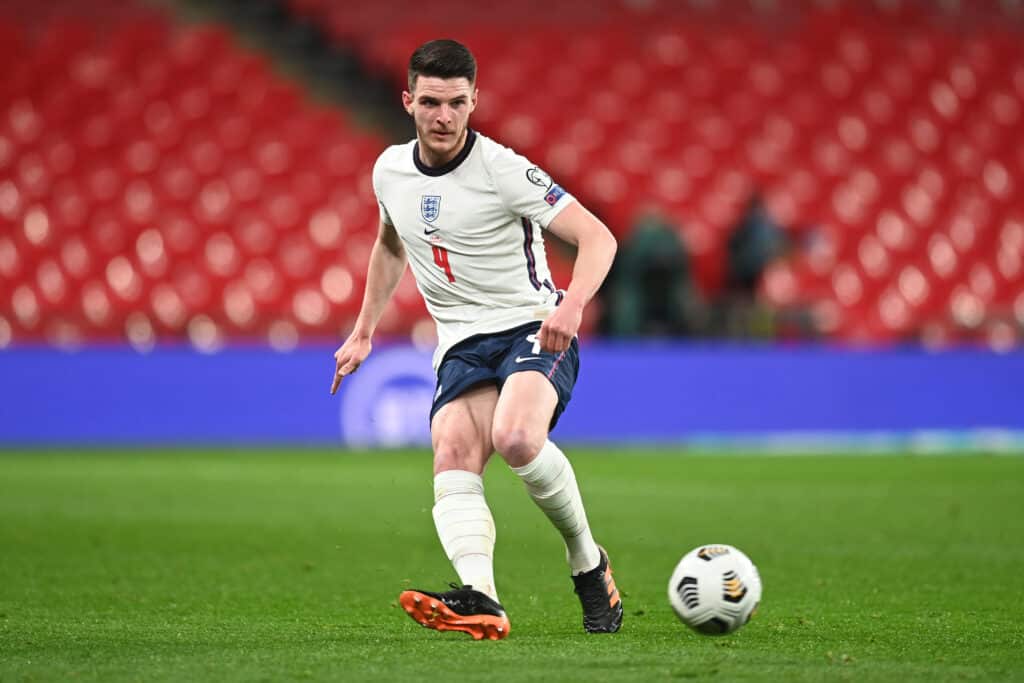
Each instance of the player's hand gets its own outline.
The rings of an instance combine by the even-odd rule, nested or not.
[[[543,322],[537,336],[542,350],[547,352],[560,353],[568,349],[582,322],[582,307],[571,305],[568,301],[564,301]]]
[[[336,368],[330,392],[333,396],[337,391],[344,377],[355,372],[370,353],[372,346],[369,338],[350,336],[339,349],[335,352]]]

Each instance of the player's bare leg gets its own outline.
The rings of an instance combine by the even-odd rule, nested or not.
[[[440,630],[451,630],[468,632],[476,639],[500,639],[508,635],[510,625],[502,607],[497,601],[493,574],[494,522],[485,499],[481,475],[493,449],[490,434],[490,426],[498,395],[493,384],[472,389],[441,408],[435,416],[431,427],[434,452],[434,481],[435,503],[433,514],[439,538],[463,585],[452,585],[453,590],[442,592],[407,590],[400,595],[400,602],[409,615],[424,626]]]
[[[538,371],[525,371],[512,374],[506,381],[496,405],[492,435],[494,446],[525,484],[529,494],[563,536],[575,586],[583,607],[585,629],[589,632],[616,632],[622,620],[622,604],[614,582],[606,553],[594,542],[572,466],[560,449],[548,439],[548,427],[558,400],[556,392],[547,378]]]
[[[573,470],[568,460],[556,446],[548,440],[548,426],[557,403],[557,394],[548,379],[538,372],[526,371],[512,374],[505,383],[495,411],[493,434],[494,445],[513,469],[523,480],[531,496],[563,535],[567,548],[568,561],[575,575],[596,567],[600,560],[599,550],[592,537]]]
[[[435,503],[433,514],[440,539],[462,582],[498,600],[493,577],[493,550],[495,539],[493,519],[484,497],[482,474],[493,451],[489,425],[498,399],[497,389],[492,385],[483,385],[468,391],[439,410],[432,422],[431,429],[434,454],[434,483]]]

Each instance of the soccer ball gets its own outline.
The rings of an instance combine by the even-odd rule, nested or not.
[[[673,609],[682,622],[702,634],[721,635],[733,632],[749,621],[761,600],[762,585],[757,568],[745,554],[736,548],[728,545],[703,545],[687,553],[676,566],[668,585],[668,598]]]

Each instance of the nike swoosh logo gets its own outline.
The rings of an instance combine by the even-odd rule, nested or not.
[[[426,235],[430,235],[439,231],[440,229],[441,228],[436,228],[432,230],[430,230],[424,229],[424,234]]]
[[[530,360],[539,359],[542,357],[538,356],[531,356],[529,357],[516,357],[515,362],[517,363],[521,363]]]

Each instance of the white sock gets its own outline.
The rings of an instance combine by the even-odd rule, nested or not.
[[[498,601],[493,573],[493,553],[496,535],[493,518],[485,500],[483,482],[481,476],[465,470],[449,470],[437,474],[434,479],[435,504],[433,508],[433,516],[440,541],[462,582]]]
[[[573,469],[568,459],[556,445],[548,439],[535,458],[525,466],[510,468],[524,481],[529,494],[563,536],[567,550],[567,560],[574,575],[593,569],[600,563],[599,550],[591,534]]]

